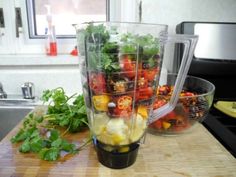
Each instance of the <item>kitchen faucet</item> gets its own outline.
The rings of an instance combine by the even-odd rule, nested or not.
[[[7,98],[7,94],[6,93],[3,89],[3,86],[1,82],[0,83],[0,99],[3,98]]]

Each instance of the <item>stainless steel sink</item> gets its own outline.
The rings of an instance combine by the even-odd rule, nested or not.
[[[0,142],[18,123],[34,108],[32,107],[24,107],[4,106],[6,107],[1,106],[0,109]]]
[[[34,108],[38,103],[38,99],[25,99],[20,95],[8,95],[7,98],[1,98],[0,101],[0,141],[20,122],[30,111],[34,109]]]
[[[36,96],[34,99],[25,99],[20,95],[8,95],[7,98],[0,98],[0,107],[3,106],[33,106],[37,105],[37,104],[39,100]]]

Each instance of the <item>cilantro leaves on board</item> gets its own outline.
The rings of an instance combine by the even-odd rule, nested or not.
[[[51,161],[57,160],[60,156],[61,151],[65,151],[73,154],[78,152],[84,146],[90,142],[91,138],[86,142],[79,147],[63,138],[64,135],[68,132],[77,132],[87,127],[88,123],[87,122],[86,108],[84,103],[84,99],[82,95],[75,96],[77,95],[75,94],[69,97],[65,93],[64,88],[58,88],[51,90],[46,90],[43,92],[42,99],[45,103],[49,103],[48,106],[48,110],[46,114],[37,114],[33,112],[29,113],[24,119],[22,127],[15,136],[11,138],[11,143],[21,143],[19,151],[23,153],[33,152],[34,153],[38,153],[40,158],[44,160]],[[67,129],[63,132],[58,130],[63,128]],[[74,99],[72,103],[70,102],[73,97]]]

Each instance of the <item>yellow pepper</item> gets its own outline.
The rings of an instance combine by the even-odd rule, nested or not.
[[[143,118],[147,119],[145,118],[148,118],[148,114],[147,107],[146,106],[142,106],[142,105],[138,107],[138,114],[140,114]]]
[[[93,103],[94,106],[97,111],[106,111],[108,110],[108,106],[107,106],[109,102],[110,98],[109,96],[105,95],[97,95],[92,97]]]
[[[168,129],[171,125],[169,122],[163,121],[162,124],[164,129]]]

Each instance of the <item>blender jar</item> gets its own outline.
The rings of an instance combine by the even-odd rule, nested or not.
[[[197,36],[189,36],[183,35],[167,36],[167,25],[146,24],[138,23],[102,22],[93,22],[81,24],[76,26],[79,54],[83,88],[90,128],[94,136],[94,144],[97,151],[98,159],[103,165],[112,168],[124,168],[133,164],[136,158],[140,141],[144,135],[148,124],[153,122],[164,115],[173,110],[178,99],[178,95],[182,88],[191,60],[197,40]],[[179,74],[176,80],[175,90],[169,103],[153,111],[153,103],[156,98],[157,87],[159,82],[164,50],[164,45],[168,42],[179,42],[184,43],[185,49]]]

